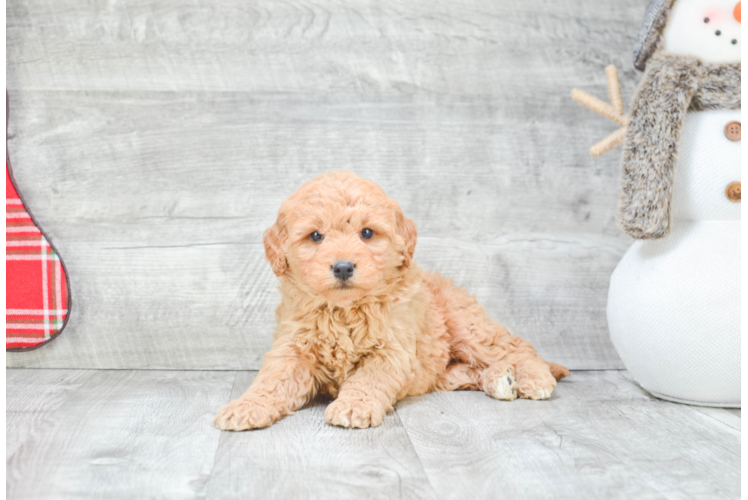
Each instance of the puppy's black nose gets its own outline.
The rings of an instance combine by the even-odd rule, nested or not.
[[[344,281],[350,278],[354,271],[354,266],[352,262],[346,261],[339,261],[334,263],[333,270],[335,277],[340,279]]]

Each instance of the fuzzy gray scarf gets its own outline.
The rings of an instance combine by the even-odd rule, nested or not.
[[[647,62],[646,71],[633,100],[631,111],[631,120],[627,130],[623,148],[622,186],[623,190],[619,210],[619,223],[626,233],[637,239],[652,239],[666,236],[670,228],[672,189],[681,125],[687,111],[696,111],[714,109],[741,109],[741,63],[721,64],[705,63],[696,57],[676,55],[658,51]]]

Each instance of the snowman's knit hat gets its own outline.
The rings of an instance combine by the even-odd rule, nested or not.
[[[634,66],[638,69],[643,71],[647,61],[657,48],[660,42],[662,33],[666,23],[672,6],[675,0],[651,0],[646,10],[643,23],[641,28],[633,51],[634,61]]]

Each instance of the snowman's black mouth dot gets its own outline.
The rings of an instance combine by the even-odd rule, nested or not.
[[[704,19],[704,23],[709,23],[710,19],[707,17],[705,18]]]
[[[719,30],[718,29],[715,33],[716,36],[720,36],[721,35],[721,31]]]
[[[734,39],[730,42],[734,45],[737,44],[737,40],[735,39]]]

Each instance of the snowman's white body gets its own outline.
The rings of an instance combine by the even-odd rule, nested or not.
[[[740,407],[740,203],[731,202],[724,192],[729,183],[740,181],[740,141],[730,141],[723,132],[727,123],[740,120],[740,110],[689,112],[682,125],[673,189],[671,234],[663,239],[636,241],[626,253],[611,276],[607,313],[612,340],[627,368],[641,386],[661,398],[693,404]]]
[[[658,240],[639,240],[627,251],[611,277],[607,311],[612,340],[626,366],[640,385],[659,397],[685,403],[734,407],[740,407],[740,203],[731,202],[726,195],[727,186],[740,180],[740,141],[731,141],[725,134],[725,124],[740,121],[740,110],[688,112],[682,124],[674,175],[670,235]],[[677,0],[671,3],[659,49],[669,53],[696,57],[707,63],[735,63],[741,61],[740,3],[736,0]]]

